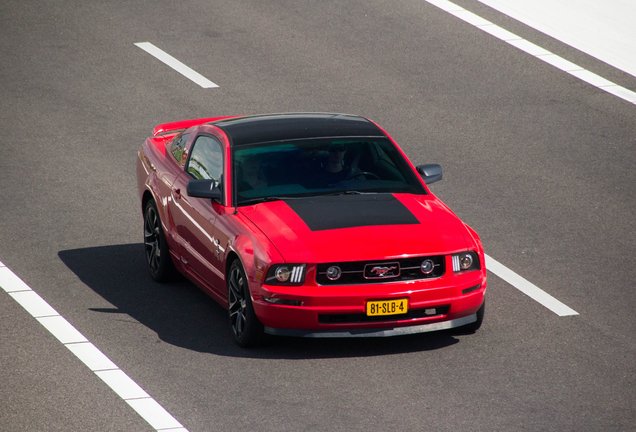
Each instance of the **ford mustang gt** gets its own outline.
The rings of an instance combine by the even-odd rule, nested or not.
[[[428,190],[427,185],[442,178],[442,168],[436,164],[414,166],[384,130],[368,119],[353,115],[300,113],[206,118],[157,125],[138,153],[137,178],[143,218],[145,254],[152,279],[162,283],[176,269],[228,310],[230,327],[237,343],[245,347],[260,343],[265,334],[312,337],[358,337],[402,335],[463,326],[471,332],[480,328],[485,308],[486,274],[483,248],[479,236]]]

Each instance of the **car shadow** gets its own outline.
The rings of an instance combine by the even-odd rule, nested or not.
[[[159,338],[164,342],[195,351],[235,357],[300,359],[372,356],[433,350],[443,348],[460,342],[453,336],[460,333],[448,331],[382,338],[311,339],[307,338],[273,337],[267,345],[253,349],[243,349],[234,343],[228,322],[226,310],[183,277],[178,276],[171,283],[158,284],[149,277],[142,243],[76,249],[60,251],[58,255],[67,267],[85,284],[111,304],[114,308],[88,308],[95,313],[125,314],[156,332]]]

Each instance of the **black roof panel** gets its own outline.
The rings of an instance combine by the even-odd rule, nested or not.
[[[274,114],[254,116],[239,117],[211,122],[210,124],[220,128],[226,133],[232,146],[236,146],[259,143],[298,139],[338,137],[385,137],[383,131],[370,121],[362,117],[350,115],[318,113],[320,114],[297,113],[293,114]]]

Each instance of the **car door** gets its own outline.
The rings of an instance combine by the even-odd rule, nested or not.
[[[183,132],[166,144],[166,162],[162,168],[158,171],[160,180],[158,197],[163,197],[157,205],[165,207],[165,222],[168,227],[175,227],[174,214],[174,206],[171,201],[171,197],[176,180],[183,172],[187,156],[185,149],[187,144],[190,139],[190,134]],[[171,228],[165,232],[175,244],[171,244],[172,252],[180,258],[183,253],[183,240],[175,230]]]
[[[178,176],[173,185],[172,190],[173,215],[178,236],[182,239],[182,261],[188,271],[207,285],[211,289],[220,293],[225,291],[224,284],[220,283],[223,279],[222,269],[217,268],[219,262],[214,258],[217,251],[217,243],[214,237],[214,225],[217,215],[213,208],[213,203],[211,199],[188,197],[186,191],[188,181],[198,179],[212,179],[218,187],[223,177],[223,149],[221,144],[215,137],[205,134],[201,134],[196,137],[190,149],[184,171]],[[221,203],[214,202],[218,207]]]

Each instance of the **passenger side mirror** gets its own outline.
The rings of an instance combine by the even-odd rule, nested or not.
[[[188,181],[186,185],[187,195],[191,197],[204,198],[208,198],[218,200],[220,200],[222,196],[222,192],[216,185],[216,181],[212,179],[205,179],[203,180],[192,180]]]
[[[418,172],[426,184],[429,184],[437,181],[442,180],[442,167],[438,164],[424,164],[416,167]]]

